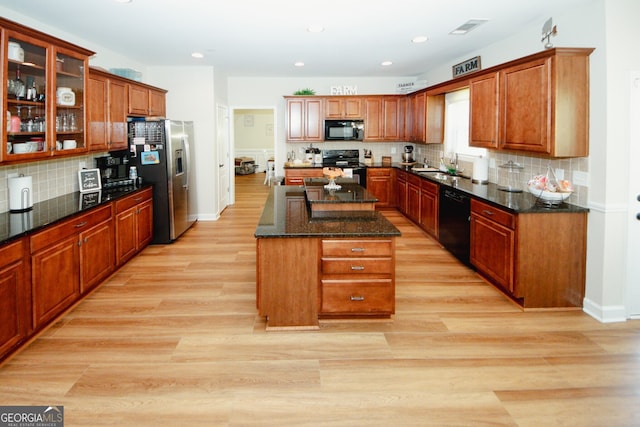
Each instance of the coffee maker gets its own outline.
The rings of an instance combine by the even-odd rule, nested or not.
[[[134,185],[133,180],[129,178],[129,159],[127,150],[121,150],[108,153],[106,156],[95,158],[96,166],[100,171],[101,176],[102,188],[107,189]]]
[[[404,147],[404,151],[402,154],[402,163],[404,163],[409,164],[414,163],[413,152],[414,147],[410,145],[408,145]]]

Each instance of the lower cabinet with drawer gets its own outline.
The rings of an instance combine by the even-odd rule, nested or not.
[[[65,310],[83,294],[114,270],[113,233],[108,231],[112,226],[112,208],[109,204],[55,225],[32,235],[30,239],[32,272],[33,321],[35,329],[39,329]]]
[[[582,212],[558,210],[551,212],[512,213],[472,198],[471,205],[471,236],[470,260],[479,273],[526,309],[561,308],[582,308],[586,275],[586,242],[587,212]]]
[[[122,265],[136,254],[148,244],[153,239],[153,216],[152,189],[149,188],[138,193],[120,199],[115,202],[116,260],[118,266]]]
[[[28,238],[23,238],[0,247],[0,361],[7,354],[26,340],[32,327],[31,316],[30,288],[28,284],[29,273],[28,268],[29,263],[27,250],[28,246]]]
[[[319,309],[319,316],[324,317],[367,316],[388,317],[395,313],[395,240],[391,238],[362,238],[360,239],[322,239],[321,246]]]

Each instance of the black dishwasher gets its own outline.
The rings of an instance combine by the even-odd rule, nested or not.
[[[466,265],[472,267],[469,260],[470,246],[470,197],[463,192],[441,184],[439,194],[439,240],[441,244],[457,258]]]

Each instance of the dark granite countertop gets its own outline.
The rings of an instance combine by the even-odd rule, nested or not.
[[[341,212],[339,217],[321,218],[312,218],[307,201],[304,187],[294,186],[273,186],[270,192],[254,235],[258,238],[293,237],[384,237],[399,236],[401,232],[381,214],[376,211],[369,211],[365,213],[354,211]]]
[[[8,212],[0,213],[0,245],[10,241],[35,232],[47,226],[99,206],[149,187],[148,185],[144,185],[140,188],[131,186],[88,193],[75,192],[34,204],[31,210],[19,213]]]
[[[454,180],[452,176],[447,176],[447,180],[437,179],[437,172],[418,172],[413,170],[413,167],[419,165],[407,165],[399,163],[383,164],[380,162],[376,162],[366,165],[367,168],[393,168],[405,171],[444,186],[455,188],[481,201],[487,202],[496,206],[517,214],[536,213],[565,213],[569,212],[580,213],[588,212],[590,209],[564,202],[555,206],[549,206],[542,203],[533,195],[526,190],[519,193],[498,190],[496,183],[480,184],[476,184],[472,183],[471,179],[460,177]],[[314,165],[300,167],[307,168],[322,167],[322,164]]]

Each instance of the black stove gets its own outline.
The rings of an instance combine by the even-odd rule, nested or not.
[[[366,188],[366,168],[364,164],[360,163],[359,156],[359,149],[347,149],[343,150],[323,150],[322,152],[323,166],[328,167],[338,167],[344,169],[352,169],[353,178],[363,187]]]
[[[336,167],[343,167],[352,168],[363,167],[359,159],[359,149],[348,149],[344,150],[323,150],[322,153],[323,166]]]

